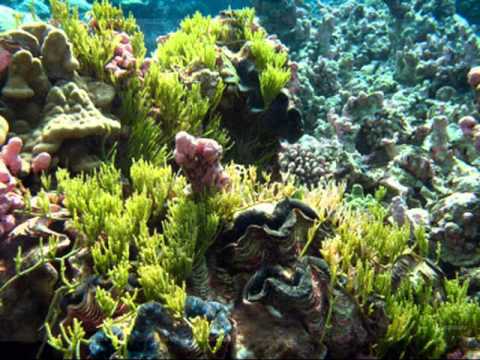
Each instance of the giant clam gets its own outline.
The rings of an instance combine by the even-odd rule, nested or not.
[[[83,327],[87,333],[92,333],[100,326],[105,318],[105,316],[96,299],[95,294],[95,288],[92,286],[88,286],[80,295],[80,302],[75,304],[71,304],[67,306],[67,314],[65,318],[61,323],[65,326],[70,326],[75,318],[81,320]]]
[[[258,204],[236,215],[232,228],[227,231],[223,240],[228,243],[220,252],[224,267],[235,271],[245,271],[249,272],[258,270],[262,265],[275,264],[287,265],[295,262],[300,252],[300,248],[305,242],[307,231],[314,221],[318,217],[314,210],[299,200],[288,198],[274,205],[270,204]]]
[[[232,358],[237,359],[252,359],[256,358],[263,359],[324,359],[326,354],[326,347],[319,342],[320,337],[312,336],[300,322],[292,316],[280,318],[265,309],[263,305],[259,303],[241,303],[234,307],[232,315],[236,325],[237,334]]]
[[[332,304],[331,323],[329,327],[324,340],[327,347],[329,357],[333,359],[342,359],[353,358],[358,354],[359,350],[365,347],[369,340],[369,334],[365,325],[362,312],[355,300],[348,294],[344,291],[339,289],[333,289],[331,294]]]
[[[305,259],[295,265],[293,269],[285,268],[279,265],[273,266],[266,266],[256,272],[254,276],[249,280],[244,289],[243,299],[248,303],[252,303],[259,302],[265,305],[271,306],[280,312],[284,316],[292,316],[300,318],[302,322],[313,336],[320,336],[324,329],[326,316],[328,307],[327,292],[327,288],[328,282],[322,281],[316,272],[312,271],[312,268]]]
[[[174,330],[174,322],[167,310],[159,303],[155,302],[150,302],[142,305],[138,308],[136,320],[128,341],[128,356],[132,358],[141,359],[149,359],[164,358],[166,354],[165,351],[165,340],[161,337],[169,337]]]
[[[211,323],[210,334],[210,342],[214,345],[219,337],[223,336],[222,348],[217,352],[216,356],[224,357],[231,352],[231,346],[235,338],[235,329],[230,318],[230,311],[228,307],[221,303],[213,301],[206,301],[194,296],[188,296],[185,305],[185,315],[187,318],[204,317]]]
[[[7,342],[12,341],[35,342],[40,340],[42,333],[38,331],[45,319],[57,285],[59,277],[58,269],[55,262],[40,263],[50,251],[47,238],[52,237],[59,239],[55,251],[55,256],[63,256],[71,250],[73,242],[69,237],[62,233],[64,229],[64,221],[33,217],[19,223],[0,244],[0,262],[4,267],[0,273],[0,284],[5,284],[15,273],[14,259],[18,249],[21,245],[23,259],[21,269],[25,270],[34,266],[40,264],[36,269],[18,278],[0,294],[0,341]]]
[[[77,319],[81,320],[84,330],[88,333],[94,333],[106,317],[96,298],[96,289],[101,286],[111,287],[107,284],[100,277],[96,276],[92,276],[87,279],[87,281],[72,294],[65,296],[62,300],[61,306],[66,314],[64,318],[61,322],[65,327],[73,323],[73,319]],[[127,306],[121,302],[117,307],[114,313],[114,316],[118,316],[124,314],[127,310]]]
[[[210,291],[209,278],[209,271],[205,257],[202,257],[198,262],[194,264],[191,274],[188,280],[189,289],[191,294],[206,299],[209,295]]]
[[[399,256],[394,262],[392,270],[392,289],[397,290],[400,288],[403,281],[408,281],[413,285],[415,289],[420,289],[423,287],[432,287],[433,295],[440,300],[444,300],[446,296],[444,285],[445,275],[443,271],[429,259],[412,253]]]
[[[136,317],[131,334],[129,335],[127,349],[129,358],[146,359],[169,358],[173,355],[180,358],[204,358],[210,355],[203,353],[193,336],[191,327],[183,320],[174,319],[166,308],[158,302],[148,302],[138,308]],[[189,296],[186,300],[184,312],[187,320],[198,316],[206,318],[211,324],[210,342],[214,345],[221,334],[224,336],[221,348],[215,355],[216,358],[224,358],[230,355],[233,340],[234,328],[229,317],[229,309],[221,303],[204,301],[197,297]],[[93,358],[101,358],[101,356],[112,356],[114,352],[111,341],[106,336],[102,329],[93,336],[90,346],[90,353]],[[122,330],[114,328],[118,336],[123,336]]]
[[[91,358],[95,360],[110,359],[113,354],[114,354],[115,350],[111,339],[107,336],[103,330],[99,330],[90,338],[89,345],[89,354]],[[122,331],[119,327],[114,326],[112,329],[112,333],[119,338],[122,339],[124,335]]]
[[[173,328],[173,321],[169,314],[161,304],[154,302],[142,304],[138,309],[137,315],[131,332],[127,341],[127,352],[128,358],[137,359],[148,359],[171,358],[165,343],[156,330],[161,329],[164,334],[168,334]],[[121,355],[116,353],[111,339],[106,335],[105,330],[99,330],[91,337],[89,347],[89,354],[92,359],[109,359]],[[114,326],[110,329],[114,335],[121,339],[125,336],[123,329],[118,326]]]

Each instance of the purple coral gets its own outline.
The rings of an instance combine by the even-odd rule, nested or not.
[[[149,69],[152,62],[152,58],[146,58],[137,71],[137,60],[135,56],[129,35],[123,32],[120,33],[117,33],[120,39],[120,44],[116,47],[113,59],[106,65],[105,70],[112,72],[116,79],[136,73],[142,80]]]
[[[13,175],[17,175],[21,169],[21,160],[19,155],[23,146],[22,140],[18,137],[14,137],[9,140],[7,144],[3,146],[0,154],[0,158],[5,166],[10,170]],[[6,177],[3,170],[1,175],[2,180]]]
[[[111,71],[116,78],[120,78],[135,71],[136,67],[136,59],[133,53],[133,48],[131,44],[129,36],[125,33],[117,33],[120,38],[120,44],[116,47],[115,51],[115,55],[113,59],[106,65],[106,70]]]
[[[471,139],[477,151],[480,151],[480,126],[474,117],[470,116],[464,116],[459,120],[458,124],[465,138]]]
[[[7,144],[3,146],[0,155],[0,236],[2,236],[10,231],[15,227],[16,223],[14,215],[12,214],[14,210],[22,208],[24,205],[22,196],[15,192],[17,183],[17,181],[12,174],[17,174],[21,168],[21,160],[19,156],[22,146],[22,140],[17,137],[13,137]]]
[[[183,131],[176,134],[176,140],[175,159],[178,165],[181,166],[192,186],[193,192],[201,192],[206,188],[215,187],[220,190],[225,188],[231,182],[228,176],[225,172],[220,162],[222,154],[222,147],[214,140],[206,138],[197,138]]]
[[[36,157],[32,159],[32,163],[31,168],[33,173],[36,174],[47,170],[50,166],[52,159],[50,154],[45,152],[41,152],[43,153],[39,153]]]
[[[470,116],[465,116],[460,119],[458,123],[462,132],[464,136],[469,137],[473,135],[473,131],[475,127],[477,124],[477,122],[474,117]]]

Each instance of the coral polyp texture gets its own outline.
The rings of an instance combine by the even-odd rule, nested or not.
[[[201,358],[226,359],[475,358],[480,350],[480,260],[478,253],[480,198],[480,46],[475,27],[456,15],[455,1],[378,0],[326,2],[254,0],[251,8],[222,10],[225,4],[209,0],[196,12],[199,2],[117,1],[8,1],[18,12],[0,4],[0,200],[0,342],[31,358],[100,359],[126,358],[143,359]],[[9,22],[2,20],[9,11],[14,15]]]
[[[222,154],[222,147],[214,140],[203,138],[196,138],[185,132],[181,132],[176,135],[175,142],[176,145],[174,154],[176,163],[184,170],[188,179],[191,184],[194,191],[199,192],[209,188],[216,188],[220,190],[228,186],[229,180],[228,175],[225,173],[220,161]]]

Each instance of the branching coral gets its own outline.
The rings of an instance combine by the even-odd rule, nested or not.
[[[0,237],[12,231],[17,224],[17,222],[14,212],[24,208],[25,204],[22,191],[20,187],[20,180],[15,177],[20,175],[22,168],[22,161],[20,154],[23,144],[21,138],[15,137],[9,140],[2,148],[0,154],[0,220]],[[47,170],[50,164],[51,158],[48,153],[41,153],[32,160],[32,171],[36,173]]]
[[[195,192],[201,192],[206,189],[215,188],[221,190],[228,185],[229,180],[220,163],[220,159],[222,155],[222,149],[220,145],[211,139],[200,138],[196,138],[184,132],[181,132],[176,135],[176,147],[174,156],[178,165],[182,167]]]
[[[111,71],[116,78],[120,78],[131,72],[135,72],[136,68],[136,60],[133,54],[133,48],[130,42],[129,36],[125,33],[121,33],[117,35],[120,37],[120,44],[116,47],[115,52],[115,56],[106,66],[106,70]]]

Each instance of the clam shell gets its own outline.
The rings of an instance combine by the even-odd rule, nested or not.
[[[432,286],[434,293],[443,301],[446,297],[444,285],[445,274],[441,269],[430,260],[415,254],[406,254],[398,257],[393,264],[392,273],[392,287],[394,290],[398,289],[403,281],[409,281],[416,287],[423,285]]]
[[[231,241],[220,253],[225,260],[226,265],[235,271],[243,271],[250,272],[258,270],[263,265],[273,265],[277,264],[288,265],[294,263],[299,255],[301,246],[305,243],[308,230],[317,216],[314,210],[298,200],[286,199],[274,206],[270,204],[259,204],[239,214],[235,218],[232,230],[228,233],[227,238]]]
[[[81,302],[78,304],[73,305],[73,304],[67,306],[67,316],[61,323],[65,326],[70,326],[75,318],[81,321],[83,328],[87,333],[91,333],[97,330],[97,329],[102,323],[105,318],[105,316],[96,299],[95,294],[95,287],[88,287],[84,292]]]
[[[188,280],[189,289],[191,294],[195,296],[198,296],[204,299],[208,298],[210,293],[209,276],[209,272],[206,260],[204,257],[198,263],[193,266],[192,272]]]
[[[262,268],[249,280],[244,289],[243,298],[247,303],[259,302],[265,305],[271,306],[280,311],[284,315],[292,316],[296,318],[300,318],[312,335],[319,335],[323,332],[327,310],[327,294],[325,285],[317,274],[313,272],[311,266],[305,261],[297,263],[293,270],[277,265]]]

